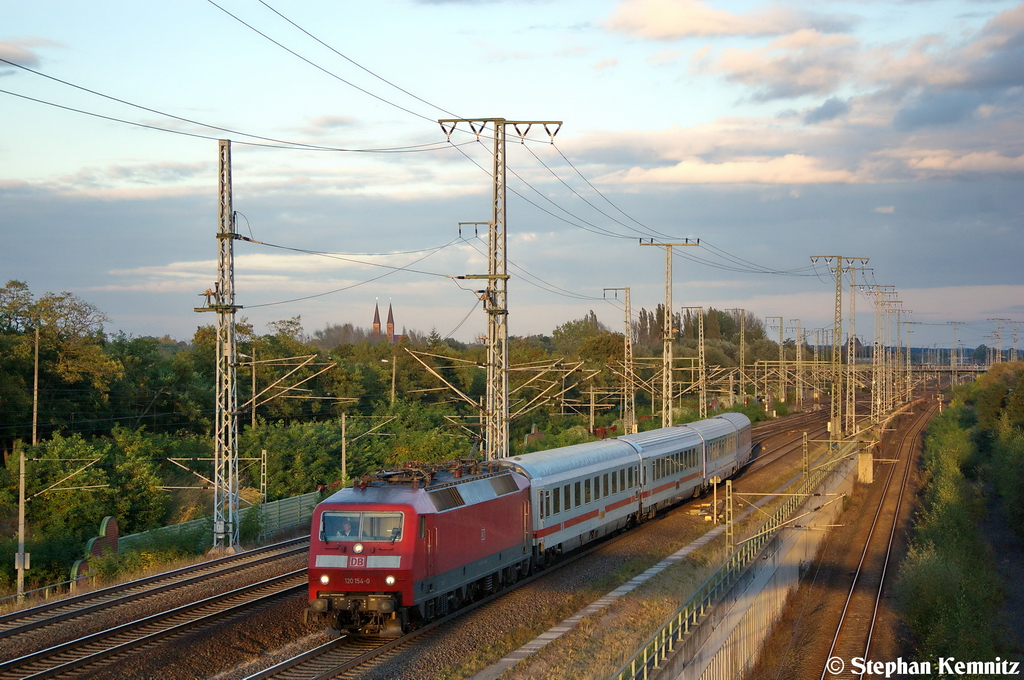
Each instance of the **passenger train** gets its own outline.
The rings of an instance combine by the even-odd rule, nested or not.
[[[384,470],[328,497],[315,508],[311,523],[307,617],[324,618],[332,629],[371,635],[398,635],[548,565],[561,554],[654,516],[658,510],[709,489],[713,477],[727,478],[751,461],[751,421],[740,413],[725,413],[703,421],[492,461],[459,461],[430,467],[412,463],[400,470]]]

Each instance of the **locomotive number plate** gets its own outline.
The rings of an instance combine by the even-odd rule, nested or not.
[[[345,578],[344,580],[345,584],[350,585],[370,585],[370,578]]]

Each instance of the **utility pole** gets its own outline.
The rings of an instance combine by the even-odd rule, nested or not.
[[[739,354],[739,384],[738,389],[741,403],[745,403],[746,394],[745,387],[745,321],[746,309],[733,308],[725,311],[732,311],[739,312],[739,327],[740,331]]]
[[[951,375],[950,379],[953,385],[959,385],[959,376],[955,375],[959,372],[959,365],[961,365],[961,355],[959,355],[959,345],[956,344],[956,327],[965,322],[945,322],[953,327],[953,350],[949,354],[949,367]]]
[[[646,242],[640,238],[640,246],[657,246],[666,248],[666,264],[665,297],[663,328],[663,388],[662,427],[668,427],[672,425],[673,380],[673,351],[674,331],[672,297],[672,276],[673,254],[672,247],[677,246],[699,246],[699,239],[692,243],[687,237],[683,242],[669,243],[655,243],[652,237]]]
[[[803,406],[803,367],[802,363],[803,345],[803,334],[800,319],[791,319],[790,323],[795,325],[796,336],[795,377],[794,383],[795,389],[795,406],[798,410],[802,410]],[[791,325],[790,329],[795,329]]]
[[[1011,322],[1013,329],[1013,356],[1012,361],[1019,361],[1018,350],[1018,325],[1022,322],[1012,321]]]
[[[996,347],[995,358],[994,363],[1002,363],[1002,347],[1001,342],[1002,322],[1011,322],[1011,319],[997,318],[991,318],[987,321],[995,321],[997,324],[995,335]]]
[[[766,317],[766,321],[778,320],[778,324],[768,326],[771,328],[778,328],[780,333],[779,342],[778,389],[776,396],[775,401],[781,400],[784,404],[786,400],[786,390],[784,374],[784,322],[783,317]]]
[[[850,432],[855,431],[856,423],[856,395],[857,373],[857,361],[856,346],[857,342],[856,325],[856,296],[857,290],[856,277],[857,271],[871,271],[871,268],[851,266],[847,268],[849,272],[849,301],[850,331],[848,335],[847,345],[846,426],[846,430]]]
[[[699,402],[699,417],[703,419],[707,418],[707,389],[705,355],[705,340],[703,306],[695,307],[683,307],[684,310],[697,310],[698,316],[698,380]]]
[[[623,288],[605,288],[603,292],[614,291],[624,291],[625,298],[624,321],[624,379],[623,402],[623,426],[626,434],[634,434],[638,431],[636,415],[634,377],[634,370],[631,315],[630,287]]]
[[[18,444],[19,456],[19,502],[18,525],[18,551],[16,555],[15,564],[17,575],[16,581],[18,601],[22,601],[24,597],[25,571],[30,568],[30,556],[25,550],[26,523],[25,510],[26,501],[25,496],[26,463],[24,447]]]
[[[488,318],[488,349],[485,421],[486,458],[492,460],[509,456],[508,348],[507,251],[506,208],[506,128],[512,126],[522,142],[533,125],[542,125],[552,141],[561,126],[561,121],[513,121],[502,118],[477,118],[473,119],[442,119],[437,122],[449,140],[459,123],[466,123],[479,140],[490,124],[493,136],[492,199],[491,203],[492,215],[489,225],[488,252],[488,273],[486,277],[487,286],[484,296],[484,305]]]
[[[870,258],[834,256],[811,256],[812,264],[822,259],[830,266],[835,261],[835,267],[831,268],[835,276],[836,284],[832,352],[831,360],[832,364],[831,406],[830,423],[830,441],[842,437],[842,383],[843,379],[841,350],[842,336],[842,294],[844,271],[855,259],[864,267],[868,262]]]
[[[233,553],[239,540],[238,528],[238,429],[236,365],[235,312],[242,307],[234,303],[233,240],[237,238],[232,199],[230,140],[219,140],[219,185],[218,278],[214,288],[205,292],[207,307],[195,308],[195,312],[215,312],[217,341],[214,475],[214,517],[213,549]]]

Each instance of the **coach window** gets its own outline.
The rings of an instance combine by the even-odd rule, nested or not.
[[[570,510],[572,507],[570,491],[570,485],[564,485],[564,506],[566,511]]]
[[[558,514],[560,511],[560,504],[561,488],[555,486],[553,496],[554,494],[553,513],[551,514]]]
[[[594,478],[594,496],[595,500],[601,499],[602,495],[600,481],[600,474]]]
[[[610,494],[609,483],[609,476],[606,472],[603,476],[603,496],[606,497]]]
[[[552,513],[551,512],[551,491],[545,491],[545,512],[546,516],[550,517]]]
[[[584,503],[591,503],[591,481],[588,477],[588,479],[584,480]]]
[[[582,505],[581,482],[577,481],[574,488],[575,494],[575,500],[574,507],[578,507]]]
[[[628,488],[632,488],[634,485],[633,473],[633,469],[632,467],[628,469]]]
[[[618,477],[617,472],[611,472],[611,492],[613,495],[618,493],[618,484],[617,486]]]
[[[620,487],[621,490],[625,491],[626,487],[626,472],[624,468],[619,471]]]

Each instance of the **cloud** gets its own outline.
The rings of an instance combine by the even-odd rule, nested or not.
[[[754,36],[782,35],[806,28],[814,28],[830,32],[849,29],[853,22],[849,17],[827,16],[795,11],[779,7],[773,7],[742,15],[710,8],[695,0],[624,0],[605,24],[607,30],[621,32],[634,37],[658,40],[672,40],[689,37],[746,35]]]
[[[884,214],[891,214],[895,213],[895,206],[879,206],[874,209],[874,212]]]
[[[850,111],[850,106],[848,102],[835,97],[831,97],[820,106],[809,111],[804,115],[803,120],[805,124],[812,124],[830,121],[844,115]]]
[[[697,69],[706,72],[723,74],[727,80],[756,88],[752,99],[759,101],[814,95],[830,94],[857,72],[858,39],[845,35],[827,35],[813,29],[802,29],[773,41],[763,48],[748,50],[726,48],[716,63],[710,63]]]
[[[843,169],[829,169],[822,159],[796,154],[787,154],[780,157],[750,157],[715,163],[710,163],[696,157],[683,160],[674,166],[649,169],[635,167],[625,172],[614,173],[601,180],[620,183],[651,183],[655,184],[674,183],[690,184],[713,183],[794,184],[846,183],[858,181],[855,174]]]
[[[960,152],[948,149],[922,149],[904,148],[885,151],[881,154],[902,160],[908,168],[916,172],[920,178],[948,177],[969,174],[1001,174],[1018,175],[1024,172],[1024,155],[1015,157],[1005,156],[996,151],[982,151]]]
[[[678,49],[662,49],[652,55],[648,56],[646,60],[648,63],[656,65],[662,65],[669,64],[675,61],[678,57],[682,55],[683,51]]]
[[[37,68],[40,64],[40,57],[30,48],[37,47],[43,47],[60,46],[60,44],[43,38],[26,38],[16,40],[0,41],[0,58],[26,67]],[[14,71],[5,71],[0,74],[8,74]]]
[[[610,68],[614,67],[618,65],[618,58],[608,58],[602,60],[596,64],[595,64],[593,68],[598,71],[603,71]]]
[[[299,131],[312,136],[319,136],[331,133],[341,128],[349,128],[358,125],[359,121],[355,118],[347,116],[331,115],[323,115],[309,119],[309,123],[305,126],[295,128]]]

